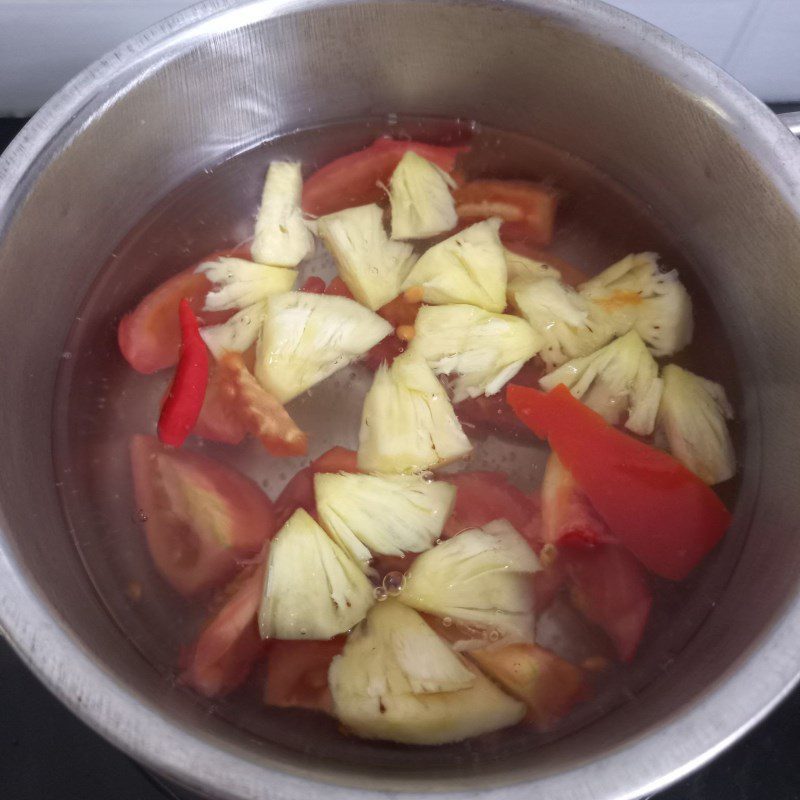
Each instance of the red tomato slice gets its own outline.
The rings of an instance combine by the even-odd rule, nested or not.
[[[553,603],[560,593],[566,582],[566,572],[559,558],[554,563],[545,568],[538,571],[533,575],[535,606],[537,614],[541,613]]]
[[[330,281],[324,292],[326,295],[330,295],[344,297],[349,299],[353,299],[353,296],[349,289],[342,279],[337,276]]]
[[[534,516],[538,515],[538,509],[534,501],[520,490],[508,482],[508,476],[503,472],[474,471],[445,476],[441,477],[457,487],[456,498],[454,508],[444,528],[444,536],[451,537],[468,528],[479,527],[497,519],[506,519],[518,532],[522,532]]]
[[[469,655],[482,670],[528,706],[529,711],[528,718],[540,730],[549,730],[568,713],[578,702],[587,698],[588,687],[581,669],[550,651],[536,645],[519,643],[497,649],[487,648],[470,651]]]
[[[390,334],[380,342],[372,347],[366,354],[363,359],[363,363],[372,371],[376,371],[383,362],[390,366],[396,357],[405,351],[407,343],[401,340],[395,334]]]
[[[355,473],[359,472],[357,465],[357,452],[340,446],[335,446],[324,453],[313,461],[310,466],[314,473],[348,472]]]
[[[404,154],[410,150],[432,162],[448,173],[453,171],[458,154],[469,151],[467,146],[445,147],[413,141],[400,141],[382,137],[366,148],[334,160],[312,174],[304,183],[302,206],[307,213],[320,216],[350,207],[381,201],[385,196],[385,191],[380,184],[387,185],[392,173]]]
[[[147,295],[134,310],[123,317],[118,328],[118,344],[123,356],[135,370],[147,374],[175,365],[178,360],[181,338],[178,315],[178,307],[182,298],[187,298],[194,312],[199,315],[211,285],[205,275],[195,273],[196,266],[192,266],[169,279]]]
[[[229,398],[221,385],[219,372],[216,368],[212,368],[201,413],[193,432],[196,436],[206,439],[223,443],[236,445],[243,441],[247,432],[243,421],[232,407]]]
[[[325,293],[326,287],[326,283],[321,277],[315,276],[309,276],[299,290],[306,293],[321,294]]]
[[[260,639],[256,618],[261,599],[264,579],[264,565],[247,566],[224,592],[229,598],[215,615],[208,620],[190,652],[188,666],[182,676],[183,681],[200,693],[208,697],[222,696],[239,687],[248,677],[253,667],[265,650],[265,642]]]
[[[523,237],[538,244],[549,244],[552,239],[558,196],[554,190],[530,182],[511,180],[474,180],[456,189],[453,194],[459,219],[485,219],[491,217],[499,217],[505,221],[503,227],[507,234],[515,238]]]
[[[293,513],[299,508],[303,508],[313,517],[316,513],[313,477],[314,473],[311,467],[305,467],[297,472],[287,483],[275,502],[276,524],[277,529],[281,528]]]
[[[517,416],[510,407],[503,391],[491,396],[482,396],[467,399],[455,405],[455,410],[459,419],[469,434],[480,437],[492,434],[514,437],[530,436],[528,428]],[[526,363],[514,379],[516,385],[539,387],[538,383],[544,372],[544,364],[540,359],[536,358]]]
[[[199,454],[162,447],[155,438],[137,435],[131,438],[130,447],[136,501],[146,520],[146,536],[149,549],[157,570],[179,593],[188,596],[221,585],[237,570],[237,561],[253,557],[275,530],[275,514],[272,503],[256,484],[232,468]]]
[[[627,547],[651,572],[671,580],[683,580],[720,540],[730,523],[731,515],[714,492],[701,480],[670,455],[633,438],[612,427],[598,414],[573,397],[565,386],[560,385],[548,394],[529,388],[508,386],[507,397],[516,414],[541,438],[546,438],[566,468],[570,470],[594,508],[623,546]]]
[[[306,434],[299,428],[280,402],[260,385],[248,369],[241,353],[227,352],[221,358],[216,369],[222,394],[249,433],[260,440],[269,453],[276,456],[295,456],[307,453],[308,441]]]
[[[204,326],[220,323],[228,319],[234,312],[203,312],[202,308],[211,285],[205,275],[195,273],[198,264],[227,256],[250,259],[249,245],[237,248],[215,252],[161,284],[148,294],[135,309],[124,316],[118,327],[118,343],[121,353],[132,367],[138,371],[147,374],[175,365],[178,360],[181,339],[178,312],[179,303],[184,297],[188,300],[192,310]]]
[[[652,595],[647,583],[646,574],[640,564],[622,547],[610,545],[601,545],[593,548],[571,546],[562,548],[559,553],[570,584],[570,596],[576,608],[589,620],[604,630],[614,644],[620,659],[626,662],[634,657],[643,634],[652,604]]]
[[[547,463],[541,488],[543,526],[542,526],[543,541],[557,545],[571,543],[591,546],[602,543],[616,544],[617,540],[594,509],[570,472],[561,463],[555,453],[551,453]]]
[[[327,641],[299,641],[277,640],[272,643],[267,662],[267,678],[264,698],[265,704],[283,707],[298,707],[332,713],[332,701],[328,683],[328,672],[332,659],[341,653],[346,640],[344,636]]]

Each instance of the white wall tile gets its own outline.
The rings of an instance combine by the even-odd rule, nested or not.
[[[83,67],[130,36],[190,4],[189,0],[0,0],[0,115],[29,114]],[[610,0],[616,5],[670,32],[727,69],[755,93],[767,100],[778,101],[800,100],[800,0]]]

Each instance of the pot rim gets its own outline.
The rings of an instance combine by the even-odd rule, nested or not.
[[[0,628],[27,666],[69,709],[117,747],[159,773],[221,798],[284,798],[288,800],[308,800],[326,779],[321,768],[291,769],[284,764],[267,765],[242,759],[208,736],[170,722],[153,701],[124,686],[60,623],[58,614],[26,579],[8,540],[0,536]],[[800,599],[797,595],[755,645],[690,707],[663,721],[646,736],[594,762],[536,780],[536,787],[551,800],[629,800],[660,790],[705,764],[763,719],[792,689],[800,677],[800,645],[795,634],[800,624]],[[120,78],[127,79],[116,91],[125,91],[146,65],[204,37],[263,19],[332,4],[323,0],[209,0],[175,14],[126,42],[82,71],[39,110],[0,158],[0,236],[32,183],[77,128],[102,111]],[[612,45],[644,61],[702,99],[743,147],[759,160],[766,175],[800,217],[800,149],[790,133],[767,108],[736,81],[691,48],[636,17],[594,0],[445,0],[453,5],[489,5],[524,8]],[[437,795],[452,800],[528,800],[531,783],[477,789],[466,779],[447,783],[452,790]],[[366,778],[359,786],[325,783],[323,795],[330,800],[391,800],[398,792],[371,789]],[[408,799],[430,797],[430,783],[411,778],[402,789]],[[0,509],[0,533],[9,527]],[[338,4],[360,3],[366,0],[333,0]]]

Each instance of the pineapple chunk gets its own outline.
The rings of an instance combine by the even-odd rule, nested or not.
[[[420,555],[411,566],[400,600],[417,610],[452,619],[488,631],[494,631],[508,641],[533,641],[535,629],[532,573],[541,569],[536,555],[519,533],[505,520],[496,520],[480,528],[469,529]]]
[[[691,300],[676,271],[663,272],[659,269],[656,253],[642,253],[629,255],[579,287],[581,294],[604,311],[617,336],[634,329],[657,357],[668,356],[680,350],[691,341],[693,330],[692,307]]]
[[[314,478],[317,512],[322,525],[336,542],[366,569],[373,553],[386,555],[401,556],[406,552],[420,552],[429,548],[440,535],[454,505],[456,488],[452,484],[427,480],[419,476],[381,475],[369,475],[350,473],[317,473]]]
[[[400,292],[401,283],[412,267],[414,258],[411,245],[389,240],[383,226],[383,212],[378,205],[373,204],[347,209],[318,219],[318,234],[335,258],[340,276],[358,301],[374,311],[378,309],[396,297]]]
[[[613,327],[605,321],[605,316],[597,314],[591,303],[553,277],[544,277],[539,279],[516,278],[508,284],[508,296],[510,304],[520,313],[543,340],[543,345],[539,354],[550,370],[570,359],[589,354],[610,341],[615,333]]]
[[[395,169],[390,182],[390,198],[392,217],[392,239],[418,239],[431,237],[453,229],[459,221],[450,189],[457,187],[455,181],[436,165],[409,150],[404,155]]]
[[[241,353],[249,349],[256,341],[262,328],[267,311],[267,302],[258,302],[237,312],[224,323],[201,328],[200,332],[203,339],[216,360],[220,360],[227,351]]]
[[[557,280],[561,280],[561,273],[555,268],[544,262],[532,259],[514,252],[504,247],[505,256],[507,267],[508,282],[517,279],[531,279],[536,280],[542,278],[554,278]]]
[[[658,376],[658,366],[639,335],[633,330],[590,355],[572,360],[540,379],[540,386],[547,391],[562,383],[568,387],[574,396],[602,415],[612,424],[619,424],[625,411],[629,413],[625,426],[638,435],[649,435],[653,431],[663,389],[663,382]]]
[[[350,363],[392,332],[392,326],[386,321],[349,298],[299,292],[290,292],[268,298],[267,311],[257,349],[255,374],[261,384],[282,403],[287,402]]]
[[[348,728],[363,738],[385,739],[408,744],[440,744],[458,741],[517,723],[525,714],[525,706],[505,694],[473,667],[457,655],[430,628],[417,613],[393,600],[388,600],[373,608],[364,622],[350,634],[342,654],[334,658],[329,671],[329,685],[332,693],[334,714]]]
[[[255,225],[255,237],[251,247],[252,258],[257,262],[282,267],[294,267],[314,252],[314,238],[303,219],[301,207],[302,185],[301,167],[300,163],[272,162],[268,170],[262,195],[262,199]]]
[[[492,218],[473,225],[427,250],[419,259],[406,278],[401,288],[405,290],[420,285],[423,290],[423,301],[430,304],[468,303],[495,312],[502,312],[506,304],[507,269],[504,249],[498,235],[501,220]]]
[[[261,638],[296,639],[327,639],[349,630],[364,618],[374,601],[373,586],[361,570],[337,544],[333,542],[308,513],[302,508],[294,512],[271,543],[262,599],[258,616]]]
[[[440,375],[457,374],[453,399],[456,403],[467,398],[497,393],[542,346],[543,340],[525,321],[510,315],[492,313],[471,305],[457,304],[442,306],[423,306],[416,317],[415,333],[410,350],[424,358],[435,373]]]
[[[377,371],[372,385],[364,401],[359,439],[358,466],[363,471],[387,473],[417,472],[445,465],[469,454],[473,448],[461,427],[446,392],[423,358],[412,353],[407,352],[395,359],[390,368],[383,363]]]
[[[733,418],[733,411],[726,397],[723,387],[670,363],[665,367],[662,374],[664,389],[656,424],[656,442],[666,447],[676,458],[708,484],[712,485],[729,479],[736,473],[736,458],[726,421]]]
[[[195,272],[204,273],[208,279],[216,288],[206,296],[204,311],[216,311],[245,308],[264,301],[268,296],[290,291],[293,287],[298,274],[295,270],[255,263],[244,259],[228,257],[222,257],[215,261],[202,263]]]

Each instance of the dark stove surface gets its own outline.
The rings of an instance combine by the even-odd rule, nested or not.
[[[32,675],[4,641],[0,640],[0,800],[175,800],[193,800],[193,796],[154,777],[102,739],[65,709]],[[740,742],[698,773],[649,800],[800,800],[800,690],[797,690],[766,720]],[[0,119],[0,153],[22,126],[23,121]]]

